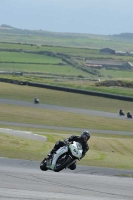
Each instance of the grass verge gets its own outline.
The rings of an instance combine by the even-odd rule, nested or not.
[[[133,174],[121,174],[117,176],[123,177],[126,177],[133,178]]]
[[[132,131],[132,121],[110,118],[100,117],[87,115],[85,114],[79,114],[67,112],[52,110],[45,109],[39,108],[29,107],[10,105],[4,104],[0,104],[1,115],[0,116],[0,121],[15,122],[29,124],[33,124],[49,126],[69,127],[74,128],[92,129],[103,130],[109,130],[122,131],[120,130],[127,131]]]

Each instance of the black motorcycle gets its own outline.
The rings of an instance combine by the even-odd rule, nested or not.
[[[119,113],[120,116],[124,116],[125,115],[123,110],[120,110]]]
[[[127,118],[132,118],[132,115],[129,113],[127,113]]]
[[[39,104],[39,99],[37,98],[35,98],[34,101],[35,104]]]

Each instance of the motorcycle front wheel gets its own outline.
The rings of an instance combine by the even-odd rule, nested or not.
[[[54,171],[57,172],[58,172],[64,169],[72,160],[72,158],[70,158],[70,157],[65,155],[65,158],[62,157],[62,156],[58,158],[58,159],[55,166]],[[61,161],[62,159],[62,163]]]
[[[43,171],[47,171],[48,169],[46,166],[46,159],[44,159],[40,164],[40,169]]]

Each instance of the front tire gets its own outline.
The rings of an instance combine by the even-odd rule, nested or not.
[[[40,164],[40,169],[43,171],[47,171],[48,169],[46,166],[46,162],[47,164],[46,159],[44,159]]]
[[[72,160],[72,158],[68,157],[66,159],[61,165],[57,166],[58,162],[58,160],[61,158],[58,159],[54,169],[55,172],[58,172],[64,169]]]

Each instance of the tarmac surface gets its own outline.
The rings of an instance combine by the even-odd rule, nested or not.
[[[84,166],[77,166],[77,170],[72,171],[68,170],[64,170],[60,172],[56,172],[48,171],[44,172],[39,169],[39,162],[23,160],[4,158],[0,158],[0,200],[8,200],[6,199],[14,200],[49,200],[72,200],[74,199],[79,200],[83,199],[84,200],[133,200],[133,179],[118,176],[116,175],[124,172],[122,171],[112,171],[109,175],[106,168],[101,170],[94,167],[90,167],[85,168]]]

